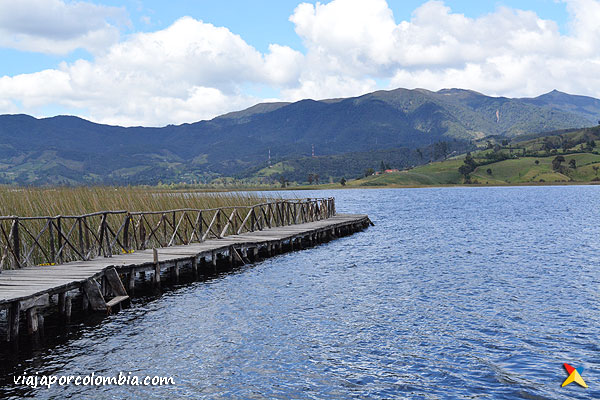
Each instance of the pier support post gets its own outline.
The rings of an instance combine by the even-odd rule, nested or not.
[[[195,280],[199,279],[198,278],[198,264],[197,259],[198,258],[194,257],[192,259],[192,268],[194,279]]]
[[[173,281],[174,279],[175,283],[177,283],[179,282],[179,278],[180,272],[179,264],[176,260],[175,262],[175,264],[171,269],[171,275]]]
[[[72,309],[72,300],[71,296],[67,293],[65,298],[64,319],[66,323],[70,323],[71,319]]]
[[[26,313],[27,321],[28,332],[30,335],[38,332],[39,323],[37,309],[36,307],[30,307],[32,308],[28,309]]]
[[[19,321],[20,307],[20,302],[16,301],[16,302],[11,303],[8,309],[8,320],[7,335],[7,339],[9,342],[18,340],[19,331],[19,327],[20,319]]]
[[[128,292],[130,296],[133,296],[135,291],[135,268],[132,268],[130,271],[128,278]]]
[[[70,322],[71,313],[72,301],[71,297],[68,292],[63,292],[59,294],[58,301],[59,312],[61,316],[65,322]]]
[[[215,273],[217,272],[217,255],[215,251],[212,251],[211,254],[211,258],[212,272]]]
[[[86,295],[84,290],[83,287],[79,290],[81,291],[82,299],[82,311],[87,311],[89,307],[89,300]]]
[[[65,302],[67,294],[66,292],[63,292],[58,294],[58,307],[60,315],[64,316],[65,310]]]
[[[160,277],[160,266],[158,260],[158,253],[156,248],[153,248],[154,266],[154,270],[153,283],[155,287],[160,287],[161,280]]]

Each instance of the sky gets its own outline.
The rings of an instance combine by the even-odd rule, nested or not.
[[[38,117],[72,114],[97,122],[127,126],[160,126],[198,121],[267,101],[291,101],[356,96],[377,90],[424,88],[430,90],[455,87],[475,90],[492,96],[533,97],[554,90],[600,98],[600,0],[507,0],[497,1],[334,0],[317,2],[297,0],[187,0],[154,1],[130,0],[0,0],[0,114],[26,113]]]

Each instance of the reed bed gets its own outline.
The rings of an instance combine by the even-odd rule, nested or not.
[[[334,213],[333,199],[296,199],[288,200],[268,198],[254,193],[200,193],[178,192],[135,187],[24,188],[0,187],[0,270],[33,265],[50,265],[77,260],[87,260],[102,255],[107,256],[155,247],[165,247],[194,242],[276,226],[324,218]]]
[[[245,206],[266,202],[268,198],[252,193],[188,193],[133,187],[88,187],[66,188],[22,188],[0,187],[0,215],[26,217],[68,215],[79,215],[101,211],[116,210],[124,210],[132,212],[141,211],[161,211],[184,208],[191,208],[202,209],[233,206]]]

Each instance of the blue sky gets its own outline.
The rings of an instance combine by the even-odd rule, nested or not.
[[[437,90],[446,86],[471,88],[493,95],[534,96],[555,88],[574,93],[600,96],[597,78],[599,30],[600,2],[593,0],[515,0],[493,1],[338,0],[321,2],[281,0],[231,1],[136,1],[0,0],[0,113],[23,112],[42,117],[62,113],[76,114],[97,121],[128,125],[154,125],[189,122],[252,105],[257,102],[358,95],[373,90],[401,87]],[[564,61],[577,58],[582,61],[574,65]]]
[[[213,1],[209,0],[195,0],[145,1],[129,0],[127,1],[97,1],[93,3],[125,8],[130,18],[131,26],[124,27],[124,33],[147,32],[166,28],[182,16],[190,16],[218,26],[228,27],[232,32],[240,35],[250,44],[262,52],[266,51],[270,43],[282,43],[299,50],[303,50],[302,40],[294,33],[294,26],[288,19],[301,1],[297,0]],[[535,11],[541,18],[555,20],[564,32],[567,28],[567,15],[564,3],[553,0],[471,1],[461,0],[444,2],[454,11],[473,18],[492,12],[500,6],[505,6]],[[42,69],[55,67],[62,61],[74,61],[80,58],[92,59],[92,55],[87,52],[79,50],[65,56],[47,55],[40,53],[19,51],[12,49],[0,48],[0,76],[34,72]],[[391,0],[387,2],[397,19],[410,19],[411,13],[424,1],[414,0]]]

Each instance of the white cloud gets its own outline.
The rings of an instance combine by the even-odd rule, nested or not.
[[[62,0],[0,0],[0,46],[14,48],[20,50],[39,52],[53,54],[66,54],[80,47],[94,53],[100,51],[119,40],[119,26],[129,23],[124,8],[110,7],[83,2],[66,3]]]
[[[34,114],[49,104],[87,111],[89,117],[100,122],[155,125],[190,122],[249,106],[262,100],[245,92],[248,87],[269,87],[279,92],[282,100],[351,96],[382,88],[380,82],[389,82],[389,87],[422,87],[434,90],[446,87],[463,87],[494,95],[519,96],[537,95],[555,88],[572,93],[600,96],[600,24],[600,0],[565,0],[570,19],[570,30],[562,34],[554,21],[543,19],[533,12],[500,7],[488,14],[473,19],[454,12],[442,1],[429,1],[414,10],[410,20],[396,21],[385,0],[334,0],[326,4],[300,4],[290,18],[306,48],[305,54],[279,44],[271,44],[267,53],[261,53],[228,29],[186,17],[180,19],[167,28],[156,32],[134,34],[98,53],[93,61],[81,60],[39,73],[0,78],[0,113],[17,109]],[[57,32],[40,36],[52,41],[61,36]],[[107,20],[105,14],[96,25],[101,26]],[[73,27],[71,32],[82,32],[82,28]]]
[[[93,120],[101,122],[135,125],[139,124],[156,125],[197,121],[249,106],[261,100],[242,93],[240,86],[246,83],[268,84],[283,88],[297,80],[303,59],[302,54],[285,46],[271,45],[268,54],[262,54],[228,29],[211,25],[185,16],[166,29],[150,33],[138,33],[113,46],[93,61],[79,60],[71,64],[62,63],[59,69],[9,77],[0,78],[0,98],[16,100],[21,103],[27,112],[35,113],[46,104],[57,104],[74,109],[85,109]]]
[[[423,87],[433,89],[448,87],[465,87],[493,94],[518,96],[535,95],[556,88],[573,92],[600,96],[600,86],[589,84],[596,81],[600,44],[600,2],[595,0],[566,0],[572,27],[569,35],[561,35],[556,22],[542,19],[533,12],[500,7],[491,13],[477,18],[471,18],[455,13],[441,1],[429,1],[417,8],[409,21],[396,22],[385,0],[334,0],[326,4],[300,4],[290,18],[307,49],[307,58],[310,67],[300,79],[303,94],[324,86],[335,75],[340,80],[357,82],[357,88],[365,85],[367,77],[390,78],[390,87]],[[569,71],[576,71],[582,75],[570,76]]]

